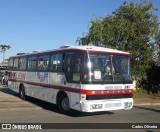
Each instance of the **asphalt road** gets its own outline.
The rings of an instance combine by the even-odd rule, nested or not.
[[[31,98],[28,98],[26,102],[18,98],[18,94],[5,87],[1,87],[0,90],[0,123],[132,123],[160,123],[160,106],[156,105],[152,106],[137,106],[133,107],[133,109],[125,111],[126,110],[121,110],[105,112],[93,113],[89,115],[82,114],[76,111],[72,111],[72,115],[64,115],[59,113],[57,108],[56,105],[51,104],[46,102]],[[155,128],[153,131],[157,131]]]

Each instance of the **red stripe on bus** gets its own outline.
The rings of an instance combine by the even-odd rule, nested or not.
[[[17,80],[13,79],[9,79],[9,81],[13,81],[21,83],[25,83],[29,84],[34,85],[45,87],[56,89],[57,89],[70,92],[79,93],[80,93],[80,88],[74,88],[62,86],[55,85],[43,83],[34,82],[28,81]]]
[[[41,83],[26,81],[19,80],[9,79],[9,81],[14,81],[22,83],[26,83],[28,84],[40,86],[47,87],[60,90],[65,91],[76,93],[77,93],[94,96],[108,95],[121,94],[133,94],[133,89],[128,89],[112,90],[89,90],[77,88],[73,88],[69,87],[61,86],[49,84]]]
[[[48,86],[52,88],[61,90],[70,92],[79,93],[80,93],[80,88],[73,88],[61,86],[53,85],[49,84]]]
[[[81,94],[92,95],[90,96],[94,95],[93,96],[108,95],[121,94],[133,94],[133,90],[131,89],[129,89],[125,90],[127,89],[117,90],[85,90],[81,89]]]

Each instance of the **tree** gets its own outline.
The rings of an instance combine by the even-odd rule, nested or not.
[[[155,63],[158,65],[160,65],[160,49],[157,45],[157,50],[155,52]],[[160,45],[160,28],[159,26],[159,30],[155,37],[156,43],[158,45]]]
[[[79,40],[79,44],[82,45],[87,45],[91,43],[94,45],[112,48],[129,52],[131,54],[131,58],[132,76],[134,80],[140,79],[145,77],[145,72],[150,66],[150,62],[153,58],[155,50],[160,47],[160,43],[157,43],[156,39],[158,32],[158,25],[159,27],[157,16],[153,13],[158,10],[154,7],[152,3],[145,1],[144,2],[134,3],[132,2],[128,3],[126,2],[117,9],[110,15],[103,17],[95,17],[95,18],[91,20],[91,24],[88,34],[80,39]]]
[[[5,59],[5,51],[11,48],[11,46],[9,45],[0,45],[1,51],[2,53],[3,51],[3,62]]]

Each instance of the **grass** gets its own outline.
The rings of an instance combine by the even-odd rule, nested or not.
[[[133,96],[133,98],[140,99],[149,98],[153,98],[151,99],[155,98],[160,99],[160,94],[148,94],[146,90],[142,89],[137,89],[139,90],[134,91]]]

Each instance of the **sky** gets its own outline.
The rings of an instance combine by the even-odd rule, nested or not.
[[[15,55],[18,53],[30,53],[34,51],[41,51],[54,49],[58,48],[63,45],[77,45],[76,41],[78,37],[82,37],[88,31],[90,24],[90,19],[94,18],[94,14],[97,16],[102,16],[111,15],[111,13],[126,1],[128,2],[132,1],[135,2],[139,2],[139,0],[0,0],[0,45],[9,45],[12,47],[6,51],[5,55],[5,59],[7,59],[11,56]],[[160,23],[160,0],[147,0],[152,2],[155,7],[159,9],[156,13],[159,18]],[[4,60],[3,59],[3,55],[0,51],[0,61]]]

